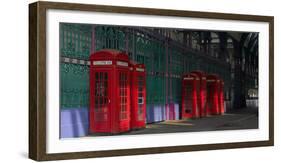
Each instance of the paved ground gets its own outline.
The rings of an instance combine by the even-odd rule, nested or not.
[[[165,121],[146,125],[146,128],[128,132],[121,134],[124,135],[148,134],[161,133],[167,133],[184,132],[207,131],[224,130],[247,129],[258,129],[258,115],[257,108],[244,108],[246,109],[241,109],[220,115],[212,116],[207,117],[198,119],[176,120]],[[98,135],[92,135],[95,136],[100,136]]]

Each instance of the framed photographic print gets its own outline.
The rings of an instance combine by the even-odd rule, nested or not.
[[[29,5],[29,158],[36,160],[54,160],[129,155],[205,150],[264,146],[274,146],[274,116],[273,107],[274,84],[273,80],[274,18],[270,16],[244,15],[234,14],[154,9],[51,2],[37,2]]]

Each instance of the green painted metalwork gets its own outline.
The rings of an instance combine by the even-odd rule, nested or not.
[[[179,103],[181,99],[181,86],[182,78],[181,78],[184,72],[184,60],[185,56],[181,51],[181,50],[175,47],[169,47],[169,62],[168,60],[169,66],[169,72],[171,79],[167,81],[170,81],[170,90],[169,92],[170,102],[174,102]]]
[[[89,71],[88,66],[84,65],[80,65],[67,63],[60,63],[60,104],[61,108],[71,108],[88,107],[89,103]],[[64,23],[60,25],[60,55],[64,57],[74,58],[79,59],[88,59],[90,54],[91,42],[91,26],[87,25],[71,24]]]
[[[208,73],[216,73],[224,79],[225,83],[225,87],[230,87],[230,70],[224,68],[224,67],[202,59],[194,52],[183,52],[182,48],[171,45],[165,47],[166,41],[149,35],[143,31],[141,31],[136,28],[130,28],[115,26],[75,24],[63,23],[60,26],[60,54],[64,57],[74,58],[88,60],[91,50],[91,45],[94,44],[95,50],[108,49],[115,49],[127,52],[131,60],[136,62],[145,64],[147,73],[146,77],[147,97],[147,104],[163,104],[171,102],[179,103],[181,99],[181,78],[183,74],[195,70],[202,70]],[[68,63],[60,63],[60,84],[61,88],[60,99],[61,108],[67,108],[88,107],[89,99],[89,67],[85,65],[80,65]],[[165,76],[167,67],[169,76],[168,78]],[[166,52],[168,55],[168,61],[166,61]],[[166,96],[170,98],[166,102]],[[94,35],[95,39],[91,40]]]
[[[61,108],[71,108],[84,107],[88,107],[89,103],[89,70],[87,66],[83,65],[78,65],[65,63],[61,63],[60,68],[61,79],[60,82],[60,87],[61,92],[60,95],[60,102]]]
[[[83,59],[88,59],[87,57],[89,56],[91,44],[91,27],[92,26],[88,25],[70,24],[62,23],[64,24],[60,24],[60,42],[61,40],[60,47],[60,52],[61,56]]]
[[[136,33],[135,40],[136,44],[135,45],[136,50],[135,61],[139,63],[144,63],[146,67],[147,75],[147,79],[146,84],[149,91],[147,91],[147,103],[150,104],[164,104],[165,96],[165,80],[164,76],[165,66],[165,59],[164,46],[159,41],[152,38],[146,37],[145,37],[139,33]]]
[[[95,29],[95,44],[96,50],[107,49],[116,49],[121,51],[125,51],[126,49],[125,33],[120,29],[122,28],[111,26],[96,26]]]

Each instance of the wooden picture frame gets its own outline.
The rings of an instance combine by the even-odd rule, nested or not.
[[[180,152],[221,149],[238,148],[266,146],[274,146],[274,63],[274,17],[268,16],[247,15],[203,12],[185,11],[161,9],[139,8],[96,5],[67,3],[49,2],[36,2],[29,5],[29,158],[40,161],[47,160],[75,159],[82,158],[104,157],[113,156],[134,155],[160,153]],[[133,14],[153,16],[187,17],[192,18],[212,19],[221,20],[238,21],[261,22],[268,23],[269,27],[269,77],[268,81],[269,85],[269,116],[269,127],[268,140],[258,141],[237,142],[196,145],[189,145],[141,148],[129,149],[119,149],[99,151],[83,151],[59,153],[46,153],[46,139],[47,135],[46,124],[46,96],[47,98],[46,89],[47,74],[46,52],[47,48],[46,45],[47,41],[46,34],[47,21],[46,12],[51,9],[55,9],[65,11],[79,11],[111,13]]]

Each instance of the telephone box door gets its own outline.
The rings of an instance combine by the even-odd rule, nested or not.
[[[220,89],[219,96],[220,110],[220,114],[224,114],[225,110],[224,105],[224,83],[221,79],[220,84]]]
[[[193,97],[193,85],[191,83],[190,81],[190,83],[186,83],[184,89],[184,110],[186,117],[192,117],[193,108],[193,106],[194,108],[193,103],[194,105],[193,100],[194,102]]]
[[[219,81],[216,76],[212,75],[210,75],[208,80],[207,81],[207,110],[208,114],[215,114],[213,115],[219,114]]]
[[[110,107],[109,88],[110,86],[108,82],[110,77],[110,72],[108,71],[94,71],[93,77],[94,77],[93,83],[94,89],[93,87],[94,95],[93,110],[91,110],[91,114],[94,114],[93,118],[91,123],[93,123],[94,131],[101,132],[108,132],[110,129]]]
[[[137,78],[137,85],[138,83],[137,91],[138,95],[136,96],[138,96],[137,101],[138,106],[136,107],[138,108],[137,111],[137,121],[140,121],[144,123],[141,125],[145,125],[145,116],[146,114],[145,109],[146,111],[145,104],[145,94],[146,96],[145,87],[145,75],[143,74],[144,75],[139,75]]]
[[[130,121],[130,94],[129,75],[129,70],[118,70],[118,77],[117,79],[119,84],[118,85],[117,89],[119,89],[120,90],[116,92],[118,93],[119,91],[119,96],[116,96],[120,99],[117,99],[117,105],[119,102],[119,110],[120,108],[119,115],[119,130],[121,131],[125,131],[129,130],[130,126],[129,127]]]
[[[198,106],[199,116],[201,117],[205,117],[207,115],[206,104],[206,76],[204,72],[202,71],[193,71],[190,73],[195,73],[199,78],[200,80],[199,89],[197,100],[198,100]]]
[[[198,116],[197,105],[197,94],[199,90],[198,85],[195,74],[194,76],[190,77],[184,77],[183,84],[183,86],[182,91],[183,89],[182,98],[182,118],[193,118]]]
[[[140,72],[136,71],[132,73],[132,81],[131,85],[132,85],[131,99],[132,104],[131,113],[131,128],[134,129],[141,128],[145,127],[146,109],[146,93],[145,78],[145,74],[144,72]]]

